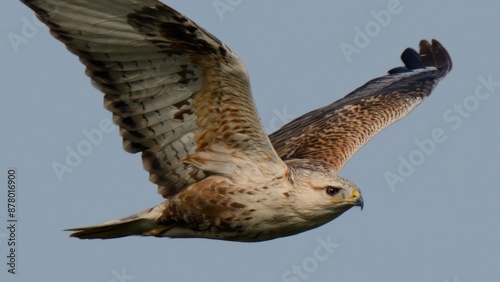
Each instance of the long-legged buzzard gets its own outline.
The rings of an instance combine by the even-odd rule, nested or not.
[[[150,180],[158,186],[158,191],[166,200],[159,205],[123,219],[88,227],[69,229],[75,232],[70,236],[87,239],[100,238],[104,239],[135,235],[166,237],[195,237],[249,242],[267,240],[299,233],[326,224],[354,206],[364,206],[358,186],[336,175],[353,154],[378,132],[406,115],[427,96],[452,67],[448,52],[436,41],[421,41],[419,54],[412,49],[405,50],[401,56],[405,66],[390,70],[389,74],[370,81],[338,101],[297,118],[269,136],[264,131],[251,95],[248,75],[243,63],[231,50],[212,35],[183,15],[156,0],[21,0],[33,10],[41,21],[48,25],[53,36],[64,43],[70,51],[79,57],[94,85],[104,93],[104,106],[113,113],[113,120],[120,128],[124,149],[131,153],[141,152],[144,167],[150,174]]]

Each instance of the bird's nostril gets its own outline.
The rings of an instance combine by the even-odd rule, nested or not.
[[[351,198],[356,198],[360,196],[360,192],[356,190],[353,190],[351,196],[353,197]]]

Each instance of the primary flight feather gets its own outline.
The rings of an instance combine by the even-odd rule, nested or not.
[[[389,74],[370,81],[338,101],[297,118],[269,136],[264,132],[251,93],[247,71],[240,59],[219,40],[189,19],[166,5],[155,0],[95,0],[79,1],[57,0],[21,0],[35,11],[39,19],[49,26],[51,34],[66,45],[69,50],[79,57],[94,85],[104,93],[104,106],[113,113],[113,120],[120,128],[124,149],[132,153],[142,153],[143,164],[165,201],[159,205],[128,217],[94,226],[71,229],[71,236],[84,239],[113,238],[135,235],[165,237],[194,237],[249,242],[262,241],[296,234],[326,224],[354,206],[364,206],[358,186],[336,174],[355,152],[381,130],[410,113],[412,109],[428,96],[440,80],[452,69],[449,53],[436,40],[420,42],[420,53],[408,48],[401,56],[405,66],[392,69]]]

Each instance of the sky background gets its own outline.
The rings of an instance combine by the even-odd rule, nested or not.
[[[18,1],[6,1],[1,8],[0,121],[0,281],[7,281],[135,282],[178,281],[393,281],[438,282],[497,281],[500,274],[499,169],[500,145],[500,72],[499,1],[493,1],[352,1],[251,1],[243,0],[193,1],[169,0],[168,4],[189,17],[223,41],[243,59],[249,71],[253,93],[264,126],[272,132],[290,119],[339,99],[355,88],[401,64],[399,56],[406,47],[416,48],[421,39],[436,38],[447,48],[453,60],[453,70],[426,100],[407,117],[384,131],[362,148],[339,173],[361,187],[365,203],[364,211],[353,208],[337,219],[321,227],[295,236],[259,243],[237,243],[203,239],[131,238],[86,241],[69,238],[65,228],[97,224],[103,221],[120,218],[160,203],[162,199],[142,168],[140,156],[123,152],[117,128],[103,133],[103,138],[75,168],[58,179],[52,167],[53,162],[65,163],[68,147],[73,149],[87,141],[83,131],[99,130],[99,124],[112,116],[102,107],[102,94],[92,87],[80,62],[35,19],[32,11]],[[7,273],[7,175],[9,168],[15,168],[17,179],[17,275]],[[367,29],[370,34],[364,42],[355,42],[356,33]],[[358,52],[346,56],[340,47],[351,45]],[[224,13],[217,12],[216,3],[232,7]],[[390,19],[377,24],[376,16],[391,14]],[[390,184],[386,175],[398,176],[399,182]],[[22,38],[22,43],[12,44],[12,38]]]

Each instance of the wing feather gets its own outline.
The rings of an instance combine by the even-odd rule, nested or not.
[[[288,123],[270,136],[271,142],[282,159],[313,159],[322,161],[329,164],[338,172],[358,149],[386,127],[409,114],[412,110],[428,96],[437,84],[452,69],[452,63],[449,55],[442,45],[434,39],[431,44],[423,39],[420,43],[420,53],[408,48],[401,56],[405,66],[392,69],[388,75],[371,80],[341,99],[327,106],[308,113]]]
[[[94,85],[104,93],[104,106],[113,113],[113,120],[120,128],[125,150],[132,153],[142,152],[143,165],[150,173],[150,180],[159,185],[159,192],[165,197],[170,197],[188,186],[213,173],[229,174],[236,169],[244,169],[241,160],[257,164],[267,162],[278,171],[284,172],[285,166],[274,150],[260,122],[250,90],[248,77],[245,66],[233,52],[212,35],[175,10],[155,0],[87,0],[21,0],[35,11],[40,20],[50,27],[51,34],[66,45],[68,49],[79,57]],[[258,172],[264,177],[266,172],[262,169]],[[221,166],[222,160],[230,164]]]

